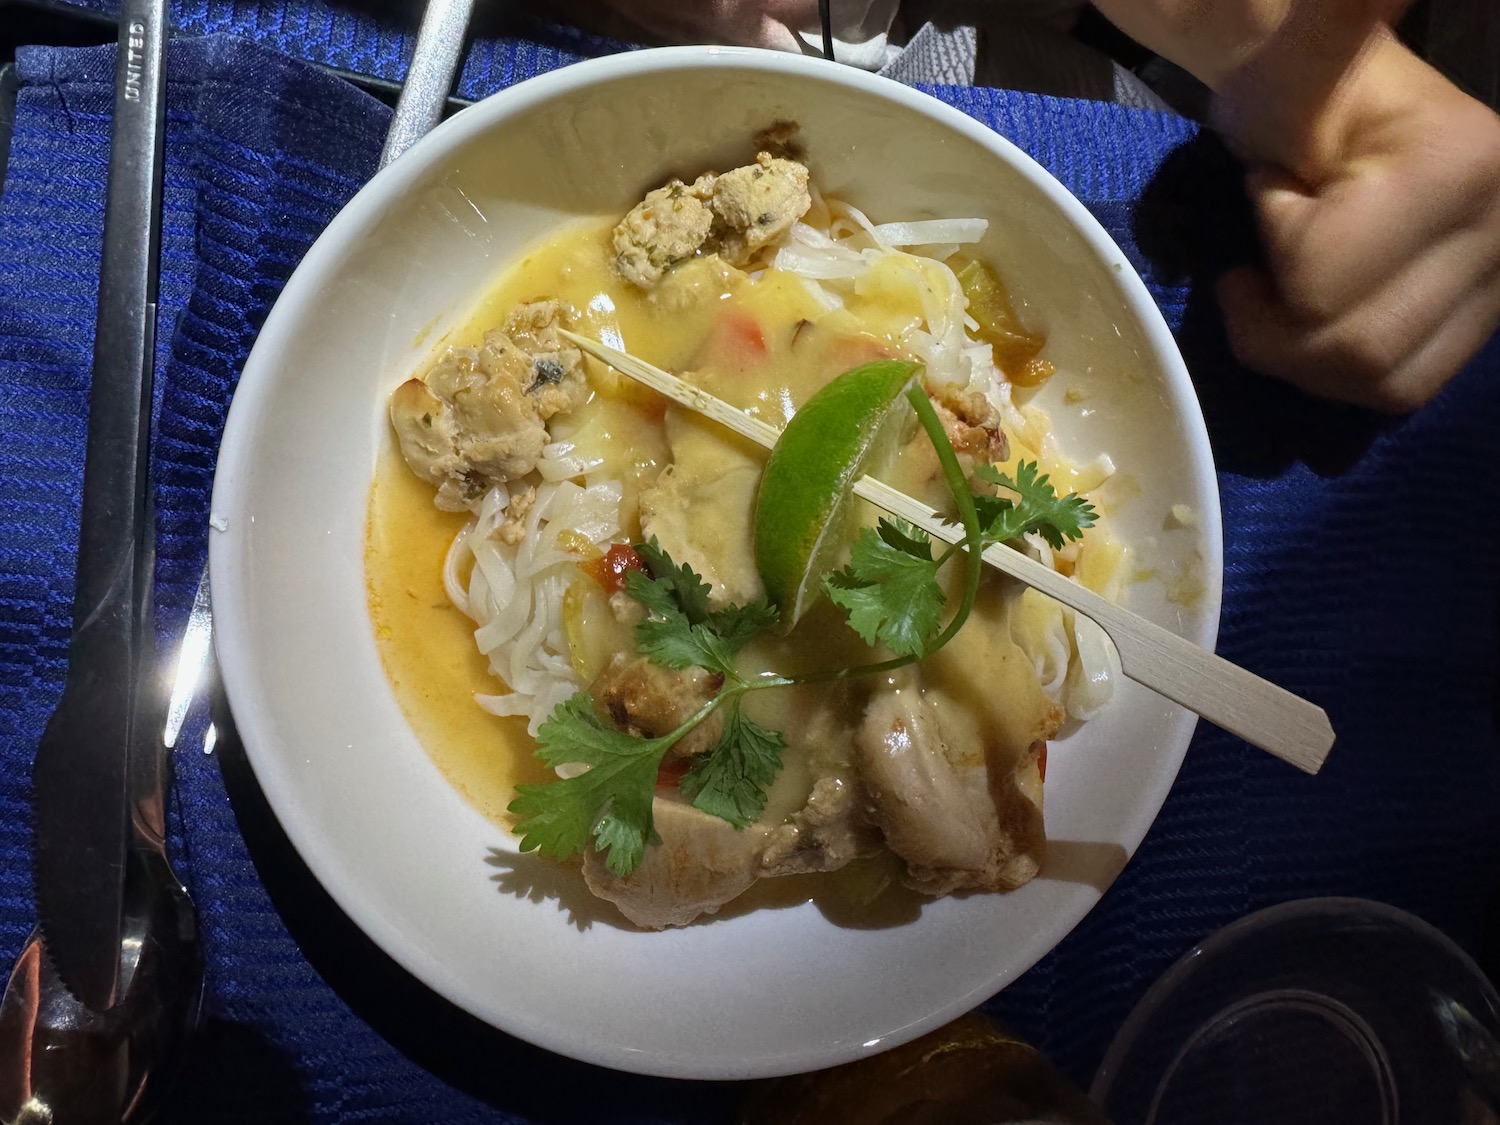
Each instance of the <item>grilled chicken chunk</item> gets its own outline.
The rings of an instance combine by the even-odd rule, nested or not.
[[[441,509],[465,510],[495,484],[520,478],[534,469],[548,440],[546,420],[581,403],[587,392],[581,352],[563,342],[556,332],[565,311],[557,301],[543,301],[520,305],[501,330],[488,331],[480,348],[452,348],[421,379],[410,379],[397,388],[390,399],[390,415],[405,461],[417,476],[438,488],[436,502]]]
[[[730,604],[749,604],[764,596],[764,586],[755,565],[751,533],[752,515],[764,457],[752,452],[747,442],[726,442],[716,425],[674,405],[666,413],[666,430],[673,461],[640,497],[642,536],[656,539],[676,562],[692,567],[711,587],[710,603],[717,608]]]
[[[830,705],[826,693],[807,692],[807,706],[799,708],[788,758],[803,765],[785,770],[774,785],[760,819],[742,829],[686,804],[681,797],[663,790],[653,802],[653,820],[662,843],[646,847],[644,861],[626,878],[611,873],[602,854],[592,850],[585,857],[584,872],[592,893],[616,903],[629,920],[649,930],[684,925],[715,912],[761,878],[831,871],[879,849],[879,836],[866,817],[858,783],[848,761],[850,731],[840,707]]]
[[[706,176],[690,186],[676,180],[651,192],[625,216],[614,232],[615,269],[627,280],[644,289],[650,288],[676,263],[695,256],[708,240],[714,221],[714,214],[705,201],[707,194],[699,188]]]
[[[618,728],[649,738],[662,737],[675,729],[718,693],[723,684],[723,675],[695,668],[677,670],[665,668],[644,658],[618,654],[591,687],[591,693]],[[723,716],[716,711],[670,748],[668,754],[674,757],[691,756],[708,750],[717,742],[723,727]]]
[[[742,829],[673,797],[657,797],[653,803],[653,821],[661,842],[647,847],[642,861],[629,876],[620,877],[608,868],[604,854],[590,847],[582,868],[589,888],[597,896],[615,903],[632,923],[650,930],[686,925],[703,916],[713,914],[764,877],[832,871],[873,850],[878,843],[854,796],[854,786],[838,778],[819,779],[805,807],[779,825],[760,820]]]
[[[732,265],[744,267],[761,248],[781,238],[811,206],[808,169],[800,163],[760,153],[755,164],[735,169],[718,177],[714,186],[711,206],[720,223],[718,252]]]
[[[857,783],[845,776],[829,775],[817,779],[805,806],[782,823],[769,830],[760,857],[761,874],[768,876],[833,871],[862,856],[871,854],[879,845],[879,836],[864,814]]]
[[[653,820],[661,843],[647,847],[641,862],[630,875],[622,878],[609,869],[603,853],[591,847],[584,857],[583,872],[588,886],[595,895],[615,903],[630,921],[647,930],[685,925],[706,914],[712,914],[749,888],[759,876],[759,853],[766,829],[754,825],[743,830],[678,800],[658,798],[653,802]]]
[[[780,238],[811,206],[808,169],[799,163],[761,152],[756,162],[720,175],[708,172],[689,185],[676,179],[650,193],[626,215],[613,232],[616,272],[642,289],[651,289],[674,265],[703,253],[718,253],[730,266],[745,267],[760,249]]]
[[[1043,839],[1040,774],[1034,754],[1013,758],[964,720],[965,712],[933,688],[921,689],[916,672],[904,668],[873,696],[856,741],[859,763],[869,799],[869,813],[883,833],[887,846],[907,864],[906,886],[921,893],[940,896],[957,892],[1010,890],[1023,884],[1038,872]]]
[[[1008,440],[1002,429],[999,410],[982,394],[942,383],[929,388],[934,407],[953,446],[961,456],[966,454],[978,462],[987,463],[1004,462],[1009,456]]]

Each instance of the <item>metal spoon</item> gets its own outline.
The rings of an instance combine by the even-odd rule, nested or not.
[[[474,0],[428,0],[407,72],[389,128],[378,166],[383,168],[438,124],[462,59],[462,52]]]
[[[156,1107],[195,1026],[201,997],[202,967],[196,913],[190,899],[165,862],[165,854],[141,842],[130,850],[126,887],[127,913],[121,951],[119,1000],[109,1010],[98,1014],[73,997],[52,968],[39,930],[32,933],[14,967],[0,1006],[0,1121],[7,1125],[106,1125],[144,1120]]]
[[[36,782],[38,899],[55,948],[49,952],[40,928],[30,936],[13,970],[0,1009],[0,1121],[7,1125],[135,1122],[150,1114],[195,1025],[201,998],[202,966],[196,911],[168,864],[164,825],[166,753],[157,734],[159,701],[142,672],[150,663],[151,512],[146,473],[159,240],[161,147],[164,124],[165,0],[122,0],[101,276],[78,588],[69,676],[88,691],[59,707],[39,749]],[[100,714],[95,693],[101,689],[112,705]]]

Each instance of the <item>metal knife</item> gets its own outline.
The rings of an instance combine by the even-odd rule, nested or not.
[[[123,0],[120,29],[82,504],[78,561],[69,662],[63,695],[40,740],[33,769],[33,874],[44,941],[62,982],[95,1012],[114,1006],[119,982],[126,841],[129,819],[127,781],[133,732],[147,691],[151,652],[151,583],[154,555],[149,455],[159,249],[164,97],[165,0]]]

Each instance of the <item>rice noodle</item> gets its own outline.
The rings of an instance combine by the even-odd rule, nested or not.
[[[1069,663],[1065,685],[1066,710],[1070,717],[1082,721],[1090,719],[1099,713],[1112,697],[1114,681],[1122,674],[1117,651],[1101,627],[1091,620],[1068,610],[1064,617],[1073,640],[1074,659]]]
[[[957,218],[885,223],[870,228],[870,232],[880,243],[893,247],[933,247],[943,244],[961,245],[979,242],[987,231],[988,221],[980,218]],[[940,260],[949,255],[932,253],[931,256]]]
[[[621,482],[597,478],[603,459],[585,456],[571,440],[554,440],[542,450],[534,501],[517,529],[503,537],[512,497],[503,484],[490,490],[473,508],[474,519],[455,539],[445,559],[443,577],[450,601],[476,623],[475,641],[509,691],[474,696],[480,706],[497,715],[526,717],[532,736],[554,708],[582,686],[570,662],[562,612],[568,588],[577,575],[579,536],[600,550],[621,536]],[[910,288],[918,315],[900,337],[900,346],[925,366],[927,381],[979,391],[998,409],[1004,431],[1038,452],[1050,438],[1046,417],[1034,407],[1018,407],[989,347],[969,335],[978,328],[957,277],[945,261],[958,247],[982,240],[989,224],[975,217],[875,224],[855,206],[815,194],[810,216],[828,219],[822,230],[809,221],[794,223],[774,255],[773,268],[795,275],[821,308],[836,312],[875,283],[872,270],[889,271],[878,283]],[[1095,715],[1108,700],[1120,667],[1112,646],[1097,625],[1028,590],[1026,610],[1013,618],[1013,636],[1035,668],[1042,690],[1078,720]],[[588,307],[598,334],[613,346],[624,348],[613,302],[601,294]],[[1050,567],[1057,565],[1051,549],[1040,536],[1026,536],[1023,549]],[[1095,483],[1115,471],[1103,454],[1083,474]]]
[[[544,481],[561,481],[579,477],[603,464],[603,458],[586,458],[576,452],[576,448],[571,442],[555,441],[543,447],[541,458],[538,463],[538,471]]]
[[[1063,703],[1072,648],[1061,605],[1030,589],[1024,591],[1011,619],[1012,639],[1029,659],[1036,673],[1042,692],[1054,702]]]
[[[502,485],[491,489],[475,507],[475,520],[456,537],[445,562],[445,584],[455,605],[476,622],[475,643],[488,660],[491,671],[511,689],[508,693],[475,696],[476,702],[494,715],[525,715],[532,736],[553,709],[580,687],[568,656],[562,608],[568,587],[577,578],[576,536],[601,549],[620,535],[619,508],[624,489],[618,481],[601,481],[583,487],[571,480],[543,481],[525,518],[521,542],[509,544],[498,534],[507,521],[510,498]],[[575,455],[566,443],[554,443],[552,458],[559,467]],[[458,578],[465,561],[472,563],[466,590]]]
[[[966,298],[955,274],[939,257],[909,253],[898,246],[939,244],[939,250],[974,241],[984,235],[988,223],[981,219],[946,219],[874,225],[860,210],[839,200],[826,201],[832,220],[826,233],[802,222],[794,224],[774,260],[775,267],[798,276],[813,297],[829,311],[842,307],[848,294],[862,292],[862,284],[873,269],[885,267],[911,287],[921,309],[921,319],[903,334],[900,344],[924,365],[929,383],[970,388],[987,393],[998,379],[991,351],[967,336]]]

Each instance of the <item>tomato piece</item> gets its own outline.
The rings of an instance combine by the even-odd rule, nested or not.
[[[646,575],[647,569],[640,555],[629,544],[617,543],[611,545],[604,555],[595,559],[584,561],[578,564],[581,570],[592,578],[611,596],[624,588],[626,572],[634,570]]]
[[[666,757],[660,765],[657,778],[657,786],[664,788],[677,788],[692,766],[694,760],[690,757]]]
[[[731,313],[725,317],[724,326],[726,337],[739,351],[755,358],[761,358],[768,354],[768,350],[763,329],[758,321],[744,313]]]

